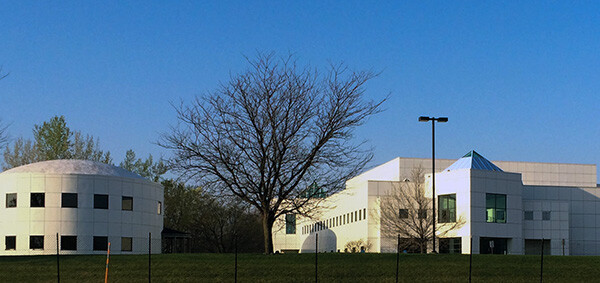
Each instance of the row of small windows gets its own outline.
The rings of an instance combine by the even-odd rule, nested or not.
[[[308,234],[317,231],[319,231],[339,226],[348,224],[366,219],[366,208],[358,210],[317,222],[312,224],[302,226],[302,234]]]
[[[61,198],[61,207],[66,208],[78,208],[78,193],[62,193]],[[94,194],[94,209],[109,209],[109,196],[105,194]],[[45,207],[45,193],[31,193],[30,198],[30,207]],[[6,193],[6,208],[13,208],[17,207],[17,193]],[[133,211],[133,197],[129,196],[122,196],[122,210],[129,211]],[[162,208],[162,203],[158,200],[157,209],[157,214],[161,214]]]
[[[534,218],[533,211],[524,211],[524,220],[534,220]],[[546,220],[551,220],[551,211],[542,211],[542,220],[548,221]]]
[[[60,250],[77,251],[77,236],[60,236]],[[106,251],[108,246],[108,237],[104,236],[93,236],[93,251]],[[44,235],[31,235],[29,243],[29,248],[33,250],[44,250]],[[132,251],[133,237],[121,237],[121,251]],[[16,250],[16,236],[5,236],[5,250]]]

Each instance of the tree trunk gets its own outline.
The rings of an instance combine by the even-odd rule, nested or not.
[[[264,213],[263,211],[262,216],[263,231],[264,241],[264,253],[268,255],[273,253],[273,243],[272,230],[274,222],[274,218],[269,215],[269,213]]]

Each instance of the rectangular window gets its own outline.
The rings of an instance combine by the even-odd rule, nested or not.
[[[542,220],[551,220],[551,211],[542,211]]]
[[[366,219],[366,208],[363,208],[363,218]]]
[[[133,209],[133,197],[127,196],[122,196],[122,210],[132,211]]]
[[[359,221],[360,219],[358,217],[358,211],[355,211],[354,213],[354,217],[355,221]]]
[[[98,251],[106,251],[108,247],[108,237],[104,236],[94,236],[93,239],[93,250]]]
[[[533,220],[533,211],[524,211],[524,220]]]
[[[408,209],[399,209],[399,216],[398,214],[399,219],[407,219],[409,215],[408,214]]]
[[[350,223],[353,223],[354,222],[353,213],[349,213],[350,217]]]
[[[45,193],[31,193],[30,206],[31,207],[44,207],[45,205]]]
[[[108,209],[109,207],[109,199],[108,195],[102,194],[94,194],[94,208],[97,209]]]
[[[418,209],[418,218],[421,219],[427,219],[427,209]]]
[[[440,238],[439,241],[439,253],[461,254],[461,238]]]
[[[506,194],[491,194],[487,193],[486,196],[486,221],[489,223],[506,223]]]
[[[77,250],[77,236],[61,236],[60,243],[60,249],[63,250]]]
[[[44,249],[44,236],[30,236],[30,249]]]
[[[286,219],[286,234],[296,234],[296,215],[294,214],[286,214],[285,221]]]
[[[438,223],[447,223],[456,222],[456,194],[451,194],[447,195],[442,195],[438,196]]]
[[[162,202],[158,201],[157,204],[157,213],[158,215],[162,214]]]
[[[121,251],[132,251],[132,238],[130,237],[122,237],[121,240]]]
[[[17,206],[17,193],[7,193],[6,196],[6,208],[12,208]]]
[[[16,236],[5,236],[5,249],[8,250],[15,250],[16,248]]]
[[[62,200],[62,207],[65,208],[77,208],[78,206],[78,197],[77,193],[62,193],[61,202]]]

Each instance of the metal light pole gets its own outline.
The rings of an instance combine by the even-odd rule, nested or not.
[[[434,253],[436,253],[436,246],[435,248],[436,240],[436,214],[435,205],[436,201],[435,188],[435,122],[447,122],[449,118],[445,117],[434,117],[420,116],[418,120],[421,122],[427,122],[432,121],[432,192],[433,208],[432,206],[433,214],[433,244],[432,248]]]

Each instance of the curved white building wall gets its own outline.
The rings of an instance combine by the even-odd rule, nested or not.
[[[118,167],[89,161],[73,160],[55,160],[26,165],[0,173],[0,255],[23,255],[56,254],[57,234],[66,241],[60,244],[61,254],[106,254],[106,248],[100,244],[104,239],[111,243],[111,254],[135,254],[148,252],[148,235],[152,233],[152,253],[160,253],[160,239],[163,226],[164,194],[162,186]],[[64,207],[62,202],[63,194],[76,194],[77,198],[76,207]],[[43,207],[31,207],[31,193],[44,195]],[[43,248],[31,248],[31,236],[43,236]],[[104,196],[108,197],[108,208],[94,208],[102,205]],[[17,197],[16,205],[11,201],[15,193]],[[67,239],[70,235],[71,247],[67,247]],[[128,205],[130,198],[133,205],[130,211]],[[75,239],[77,247],[72,247]],[[122,197],[126,197],[125,205]],[[95,236],[97,244],[94,248]]]

